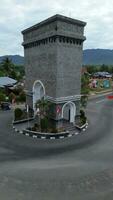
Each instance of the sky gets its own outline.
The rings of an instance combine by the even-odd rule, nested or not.
[[[12,55],[16,54],[23,55],[24,53],[23,48],[21,44],[23,39],[22,36],[21,31],[55,14],[60,14],[87,22],[87,26],[85,28],[85,35],[87,39],[84,44],[84,49],[96,48],[113,49],[113,0],[57,0],[0,0],[0,56],[5,55]]]

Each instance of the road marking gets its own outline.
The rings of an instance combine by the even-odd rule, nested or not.
[[[41,136],[41,139],[46,139],[46,137],[45,136]]]
[[[64,137],[65,136],[60,136],[60,139],[63,139]]]
[[[19,130],[15,129],[16,132],[19,132],[17,131]]]
[[[83,131],[87,130],[85,129],[84,127]]]
[[[100,103],[106,101],[106,99],[103,99],[98,101],[95,103]]]
[[[20,131],[21,135],[23,132],[24,131]]]
[[[72,134],[69,134],[68,137],[72,137]]]
[[[80,133],[76,132],[75,135],[78,135]]]
[[[33,135],[33,138],[37,138],[37,136],[35,135]]]
[[[90,109],[86,109],[86,111],[92,112],[95,113],[99,113],[99,111],[94,110]]]
[[[29,134],[27,133],[24,135],[29,136]]]
[[[50,139],[55,139],[55,137],[50,137]]]

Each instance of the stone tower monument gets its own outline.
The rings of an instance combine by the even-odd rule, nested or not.
[[[84,27],[86,23],[81,21],[70,18],[60,15],[55,15],[51,17],[23,31],[22,30],[23,37],[23,41],[25,60],[26,80],[27,100],[27,104],[33,109],[35,114],[36,109],[35,106],[37,101],[43,97],[53,104],[49,116],[53,120],[56,127],[61,127],[64,120],[74,124],[79,119],[80,105],[81,81],[82,56],[83,50],[83,42],[86,38],[84,36]]]

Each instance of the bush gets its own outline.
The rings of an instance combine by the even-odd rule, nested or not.
[[[21,102],[25,102],[26,100],[26,95],[24,91],[22,91],[19,96],[19,101]]]
[[[16,98],[15,94],[12,92],[9,94],[9,99],[11,103],[12,101],[12,100]]]
[[[6,99],[6,95],[2,92],[0,92],[0,102],[7,100]]]
[[[85,117],[85,113],[84,110],[80,110],[80,115],[81,117]]]
[[[36,127],[32,127],[32,131],[37,131],[37,128]]]
[[[23,90],[22,87],[17,87],[19,88],[15,88],[13,91],[13,92],[15,95],[19,95]]]
[[[81,97],[81,106],[85,108],[87,105],[88,97],[89,96],[85,95]]]
[[[43,131],[47,131],[49,122],[48,119],[49,118],[44,117],[46,118],[41,119],[40,123],[41,125],[41,130]]]
[[[59,131],[55,128],[54,127],[51,131],[51,133],[57,133]]]
[[[80,121],[81,125],[85,124],[87,119],[87,116],[86,118],[84,110],[80,110]]]
[[[15,120],[21,120],[23,115],[23,111],[19,108],[16,108],[14,112],[15,116]]]

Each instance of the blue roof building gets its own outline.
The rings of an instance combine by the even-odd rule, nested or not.
[[[0,77],[0,88],[9,87],[14,86],[17,82],[17,80],[7,77]]]

